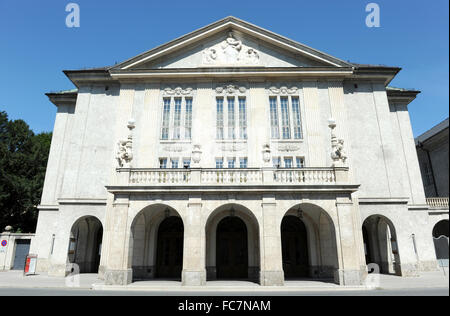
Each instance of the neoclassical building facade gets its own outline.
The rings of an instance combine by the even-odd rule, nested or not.
[[[407,106],[419,92],[392,88],[387,85],[401,69],[394,67],[355,64],[341,60],[236,18],[228,17],[111,67],[65,71],[76,90],[46,94],[58,108],[36,232],[30,252],[38,255],[38,271],[64,276],[75,266],[82,272],[98,272],[107,284],[128,284],[137,280],[156,279],[178,279],[185,285],[204,285],[209,280],[251,280],[263,285],[283,285],[285,280],[302,278],[331,279],[342,285],[359,285],[365,281],[368,263],[377,263],[381,272],[407,276],[438,268],[432,238],[433,225],[448,218],[448,208],[432,209],[426,203]]]

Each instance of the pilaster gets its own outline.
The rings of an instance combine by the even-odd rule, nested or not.
[[[349,196],[338,196],[336,200],[337,215],[338,221],[336,229],[340,255],[339,269],[335,273],[335,282],[341,285],[361,285],[366,273],[363,262],[361,262],[363,247],[362,235],[358,233],[357,222],[356,218],[358,208],[354,205]]]
[[[279,286],[284,285],[284,276],[282,260],[281,238],[281,234],[279,217],[277,213],[277,207],[275,195],[268,194],[262,197],[262,201],[263,227],[261,233],[261,261],[260,284],[264,286]]]
[[[183,260],[182,285],[189,286],[200,286],[206,284],[205,253],[205,232],[204,227],[202,224],[202,201],[201,196],[190,196],[187,205],[187,209],[184,226],[184,241]]]
[[[124,194],[115,196],[113,203],[108,203],[106,211],[106,224],[104,234],[107,235],[107,246],[106,257],[107,255],[104,277],[106,285],[126,285],[132,282],[131,258],[129,257],[130,251],[130,234],[128,222],[129,196]]]

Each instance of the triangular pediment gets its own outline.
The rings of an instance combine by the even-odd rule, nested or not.
[[[262,67],[350,67],[351,64],[306,46],[233,17],[228,17],[135,57],[113,67],[114,70],[170,69],[183,68]]]

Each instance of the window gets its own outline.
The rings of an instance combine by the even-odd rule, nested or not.
[[[303,139],[302,131],[301,112],[299,98],[298,96],[272,96],[269,98],[270,112],[271,138],[276,139],[282,138],[283,139]],[[281,123],[278,117],[278,113],[281,113]],[[280,123],[281,125],[281,131],[280,128]]]
[[[302,157],[296,157],[296,167],[299,168],[303,168],[305,167],[304,158]]]
[[[292,102],[293,124],[294,132],[294,138],[297,139],[301,139],[302,137],[301,126],[301,122],[299,105],[299,101],[298,97],[293,97],[291,98]]]
[[[293,162],[291,157],[285,157],[284,160],[284,167],[287,168],[291,168],[293,167],[292,162]]]
[[[223,167],[223,158],[216,158],[216,168],[218,169],[222,169]]]
[[[173,133],[174,131],[173,138],[174,139],[180,139],[181,137],[181,127],[180,129],[181,121],[181,98],[175,98],[174,113],[174,128]]]
[[[241,97],[240,99],[239,97],[239,135],[240,139],[247,139],[247,122],[246,103],[246,99]]]
[[[163,169],[167,168],[167,158],[160,158],[159,160],[160,164],[160,168]]]
[[[235,158],[228,158],[228,168],[235,168]]]
[[[281,109],[282,123],[281,128],[282,126],[282,138],[285,139],[290,139],[290,124],[288,99],[287,97],[282,97],[280,98],[281,102]]]
[[[272,162],[273,160],[273,167],[275,168],[279,168],[281,166],[280,159],[279,157],[273,157]]]
[[[164,97],[163,102],[162,120],[161,129],[161,140],[168,140],[170,136],[174,140],[179,140],[183,138],[190,140],[192,136],[192,105],[193,101],[192,97]],[[173,110],[171,108],[173,104]]]
[[[241,158],[240,159],[240,168],[247,168],[247,158],[245,157]]]
[[[169,135],[169,130],[170,110],[170,98],[165,98],[164,101],[163,111],[162,126],[162,130],[161,139],[166,140],[168,139]]]
[[[186,168],[190,168],[191,160],[190,158],[183,158],[183,167]]]
[[[275,97],[271,97],[270,100],[270,109],[271,129],[271,137],[275,139],[279,139],[279,128],[278,115],[277,102],[277,98]]]
[[[186,98],[185,101],[186,108],[185,119],[185,139],[189,139],[190,140],[192,136],[192,98]]]
[[[423,162],[422,164],[422,168],[424,172],[424,179],[425,185],[430,186],[428,185],[433,185],[434,181],[433,182],[433,177],[430,166],[427,162]]]
[[[178,168],[178,159],[174,158],[172,158],[171,161],[171,168],[176,169]]]
[[[223,98],[217,98],[216,101],[217,114],[216,123],[216,129],[217,127],[216,133],[216,137],[221,140],[224,139],[224,121],[223,102]]]
[[[235,139],[235,106],[234,97],[229,97],[228,99],[227,97],[228,113],[228,138],[231,139]]]

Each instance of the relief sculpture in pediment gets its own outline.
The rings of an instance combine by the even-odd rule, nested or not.
[[[215,65],[219,66],[224,65],[259,65],[259,53],[253,48],[247,46],[243,44],[241,40],[235,38],[232,32],[229,32],[227,38],[219,44],[206,49],[203,52],[203,64],[208,65]]]

